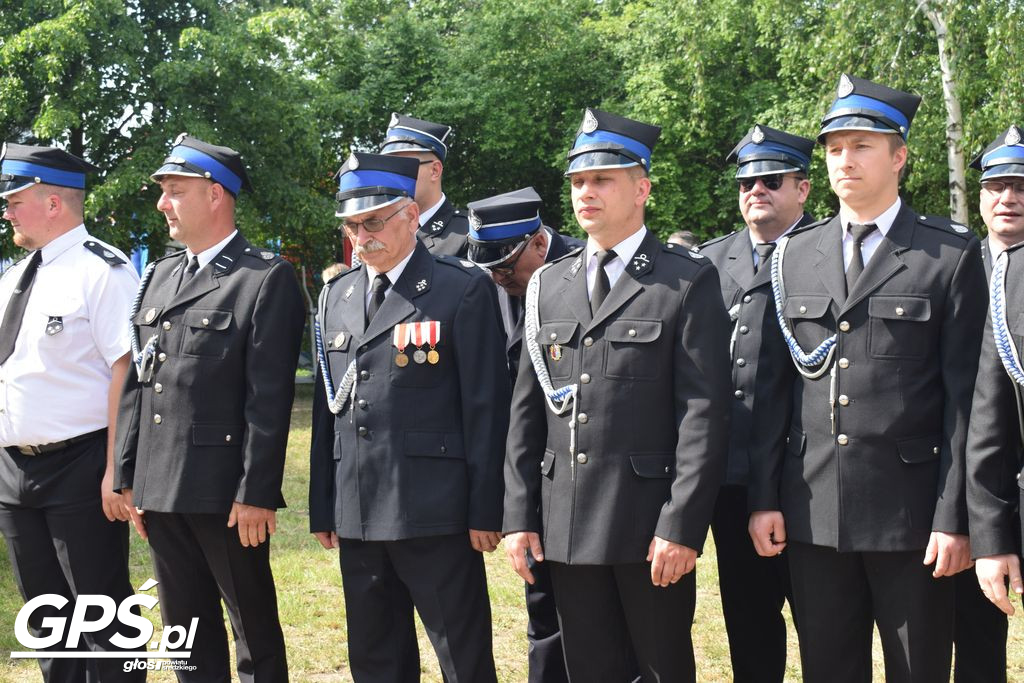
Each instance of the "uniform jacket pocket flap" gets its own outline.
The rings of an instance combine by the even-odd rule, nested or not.
[[[805,433],[797,429],[793,428],[787,437],[786,443],[785,452],[795,457],[802,457],[804,453],[806,438]]]
[[[407,456],[420,457],[454,458],[461,459],[465,457],[462,440],[459,434],[440,432],[405,432],[405,452]]]
[[[347,331],[338,329],[327,331],[323,336],[323,342],[325,350],[330,351],[347,351],[350,342],[351,336]]]
[[[192,430],[192,437],[193,445],[200,446],[235,446],[241,444],[244,431],[243,425],[221,424],[194,424]]]
[[[930,300],[925,297],[915,296],[877,295],[870,298],[868,304],[869,317],[895,320],[926,321],[930,319]]]
[[[675,465],[675,453],[653,453],[651,454],[634,454],[630,455],[630,459],[633,470],[638,476],[645,478],[670,478],[674,475]]]
[[[545,450],[544,457],[541,466],[541,472],[543,476],[549,476],[553,467],[555,459],[555,453],[550,450]]]
[[[162,311],[162,307],[142,307],[133,318],[132,323],[137,326],[151,325],[156,324],[160,317]]]
[[[817,319],[823,317],[827,312],[832,301],[830,297],[822,295],[795,295],[787,298],[784,307],[784,313],[785,317],[793,319]]]
[[[604,333],[604,338],[611,342],[650,342],[655,340],[660,336],[662,325],[661,320],[618,320],[608,324]]]
[[[897,442],[897,445],[901,459],[906,463],[911,464],[923,463],[938,459],[940,452],[939,437],[935,436],[927,436],[901,440]]]
[[[183,317],[183,321],[186,326],[193,328],[215,330],[224,330],[229,327],[232,319],[232,315],[231,311],[192,309],[184,311]]]
[[[541,344],[565,344],[569,343],[578,326],[578,321],[545,322],[538,331],[536,338],[537,342]]]

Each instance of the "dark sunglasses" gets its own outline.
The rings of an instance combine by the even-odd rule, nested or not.
[[[783,184],[785,178],[785,174],[771,174],[749,178],[738,179],[738,184],[741,191],[746,192],[752,191],[759,179],[767,190],[774,191],[780,189]]]

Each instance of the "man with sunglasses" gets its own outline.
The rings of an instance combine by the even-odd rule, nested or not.
[[[567,159],[572,203],[577,220],[588,235],[586,247],[535,272],[527,289],[523,358],[516,382],[506,458],[505,549],[513,568],[530,583],[537,580],[530,567],[536,561],[550,566],[569,679],[581,681],[630,681],[640,672],[644,680],[684,682],[697,678],[690,634],[696,599],[695,565],[705,538],[725,466],[731,393],[728,355],[729,325],[715,268],[705,256],[661,242],[645,225],[644,209],[651,190],[649,168],[659,127],[588,108]]]
[[[990,313],[983,338],[967,448],[967,497],[975,571],[957,575],[956,681],[1006,681],[1007,616],[1014,613],[1005,584],[1018,596],[1022,591],[1021,573],[1020,480],[1022,444],[1022,422],[1019,351],[1023,346],[1019,327],[1014,324],[1022,301],[1021,251],[1014,247],[1024,241],[1024,132],[1015,124],[1002,133],[972,161],[971,167],[982,172],[979,209],[989,235],[983,242],[986,269],[991,279],[993,269],[997,270],[995,281],[990,283]],[[999,330],[998,344],[992,330]]]
[[[510,390],[496,290],[484,271],[467,261],[431,254],[417,238],[419,210],[414,198],[418,168],[415,159],[353,152],[340,171],[336,214],[362,265],[329,282],[320,295],[316,337],[321,373],[317,379],[311,450],[310,529],[325,549],[339,548],[346,609],[349,660],[354,681],[418,681],[421,674],[413,609],[419,614],[447,681],[495,682],[490,611],[482,552],[494,551],[500,541],[504,441],[507,431]]]
[[[885,659],[885,679],[891,683],[949,680],[955,595],[952,576],[970,565],[964,482],[965,444],[985,312],[985,282],[977,238],[964,226],[914,212],[899,196],[899,181],[908,156],[906,138],[921,97],[843,74],[832,106],[823,119],[818,139],[824,148],[831,187],[839,199],[839,216],[792,232],[773,254],[772,275],[780,333],[789,350],[770,360],[784,371],[783,381],[758,388],[790,411],[789,419],[761,411],[754,414],[755,441],[751,455],[750,533],[762,556],[788,554],[804,679],[810,683],[853,683],[872,679],[872,629],[877,626]]]
[[[560,234],[542,223],[539,213],[543,201],[531,186],[523,189],[472,202],[468,205],[470,226],[468,258],[491,273],[492,280],[500,287],[499,296],[507,339],[506,345],[510,374],[514,383],[519,367],[523,335],[523,299],[530,277],[544,264],[555,260],[584,245],[580,240]],[[544,563],[533,563],[532,568],[536,580],[534,584],[526,583],[526,593],[529,676],[529,683],[559,683],[567,680],[559,627],[549,572]]]
[[[728,155],[727,162],[736,161],[740,211],[746,228],[705,243],[700,249],[719,269],[723,299],[733,323],[731,348],[733,388],[742,398],[732,403],[731,430],[726,478],[716,500],[712,528],[716,546],[722,604],[729,641],[734,680],[738,683],[753,681],[783,681],[786,672],[786,628],[781,609],[791,594],[788,568],[785,557],[759,557],[747,532],[748,510],[749,453],[751,442],[758,438],[752,426],[754,411],[778,412],[778,397],[756,395],[756,386],[783,371],[773,363],[759,361],[787,351],[774,331],[777,325],[771,287],[770,260],[778,239],[797,228],[815,221],[803,208],[811,187],[807,176],[815,141],[756,124]],[[785,420],[785,411],[776,418]]]
[[[432,254],[443,255],[465,256],[467,248],[468,220],[465,211],[457,208],[450,202],[443,191],[442,182],[448,150],[448,138],[452,130],[451,126],[393,113],[389,123],[385,139],[380,148],[380,154],[391,155],[416,159],[419,165],[416,181],[416,202],[420,211],[418,237]]]

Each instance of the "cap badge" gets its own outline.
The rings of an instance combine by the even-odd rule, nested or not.
[[[764,133],[759,126],[755,126],[751,136],[752,141],[758,145],[764,141],[765,137]]]
[[[187,133],[182,131],[175,139],[172,146],[177,146],[181,144],[183,140],[187,137]]]
[[[1005,145],[1018,145],[1021,140],[1021,136],[1020,132],[1016,126],[1011,126],[1008,131],[1005,137]]]
[[[846,74],[842,74],[837,90],[837,98],[845,98],[854,92],[854,85]]]
[[[393,113],[389,122],[388,127],[393,128],[399,125],[399,119],[397,113]]]
[[[587,109],[585,113],[583,121],[581,125],[581,131],[588,134],[594,132],[598,127],[598,121],[591,110]]]
[[[348,168],[353,171],[358,169],[359,165],[359,162],[357,158],[353,153],[348,160]]]
[[[475,213],[471,212],[469,217],[469,221],[472,227],[476,230],[478,230],[483,227],[483,222],[481,218]]]

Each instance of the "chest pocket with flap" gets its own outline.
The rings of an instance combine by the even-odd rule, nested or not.
[[[663,360],[655,349],[654,344],[662,335],[662,320],[617,320],[608,324],[603,335],[606,342],[604,373],[606,377],[618,379],[641,380],[653,380],[664,368]]]
[[[931,304],[929,297],[918,295],[896,295],[886,294],[872,296],[868,301],[870,352],[873,357],[883,359],[920,359],[926,357],[930,348],[935,341],[927,323],[931,318]]]
[[[182,355],[202,357],[222,358],[226,356],[230,344],[232,328],[233,314],[228,310],[206,309],[188,309],[183,314],[182,319],[183,329],[181,351]]]
[[[537,333],[536,339],[545,354],[545,360],[551,379],[563,379],[569,377],[572,372],[572,365],[573,353],[569,346],[572,342],[579,325],[576,320],[570,321],[548,321],[543,323]]]

